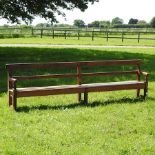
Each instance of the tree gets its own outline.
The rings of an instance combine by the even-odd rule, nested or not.
[[[72,25],[66,24],[56,24],[52,26],[57,27],[63,27],[68,28],[72,28]]]
[[[46,18],[44,19],[49,20],[52,22],[57,22],[56,17],[57,13],[59,15],[65,16],[65,14],[62,10],[66,9],[67,10],[71,10],[75,8],[77,8],[81,10],[81,11],[85,11],[88,7],[88,3],[92,3],[100,1],[98,0],[0,0],[0,17],[3,18],[4,18],[12,22],[13,23],[20,23],[21,20],[26,22],[27,23],[32,22],[35,16],[39,16],[42,18]]]
[[[119,18],[120,17],[115,17],[114,19],[113,17],[111,24],[114,25],[122,25],[123,23],[123,19]]]
[[[74,21],[74,26],[79,27],[84,27],[85,26],[85,22],[83,20],[77,19],[75,20]]]
[[[154,28],[155,28],[155,17],[153,17],[150,23],[151,27]]]
[[[106,28],[110,27],[110,21],[100,21],[100,27]]]
[[[101,28],[106,28],[110,26],[110,21],[93,21],[93,22],[88,24],[88,27],[99,27],[97,28],[101,27],[99,28],[103,27]]]
[[[9,26],[10,25],[4,24],[3,27],[8,28]]]
[[[90,27],[99,27],[100,25],[100,21],[94,21],[91,23],[87,25],[90,25]]]
[[[16,25],[16,27],[23,28],[31,28],[32,26],[31,25],[21,24],[23,25],[19,24],[21,25]]]
[[[139,20],[137,24],[142,25],[146,25],[148,23],[144,20]]]
[[[34,27],[45,27],[45,23],[39,23]]]
[[[131,18],[128,23],[129,24],[137,24],[138,23],[138,19],[135,19]]]
[[[39,23],[34,27],[51,27],[52,25],[48,23]]]

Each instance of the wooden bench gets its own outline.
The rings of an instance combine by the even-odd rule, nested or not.
[[[144,89],[144,98],[146,97],[148,90],[148,73],[144,72],[141,72],[140,68],[141,60],[107,60],[103,61],[90,61],[68,62],[60,62],[38,63],[21,63],[7,64],[6,67],[8,75],[8,88],[9,106],[13,106],[13,107],[16,111],[17,105],[17,98],[21,97],[40,96],[54,95],[63,94],[73,94],[77,93],[78,95],[78,100],[80,103],[81,99],[81,93],[85,94],[84,95],[84,103],[87,104],[88,102],[88,93],[91,92],[112,91],[119,90],[127,90],[136,89],[137,91],[137,97],[141,96],[140,95],[140,89]],[[37,87],[33,87],[17,88],[16,83],[19,81],[36,79],[55,78],[72,78],[76,78],[77,83],[74,85],[63,85],[55,86]],[[126,81],[115,82],[95,83],[83,84],[82,81],[82,77],[91,76],[116,76],[119,75],[135,75],[136,80]],[[58,68],[71,69],[69,68],[75,69],[75,73],[53,74],[43,75],[21,76],[15,76],[14,73],[15,71],[20,70],[21,72],[26,69],[49,69],[47,68],[52,68],[56,69]],[[99,72],[92,72],[90,73],[82,72],[83,67],[88,67],[90,70],[93,66],[98,67],[117,66],[124,66],[135,67],[135,69],[122,70],[122,69],[117,71]],[[145,80],[141,80],[141,75],[143,75]]]

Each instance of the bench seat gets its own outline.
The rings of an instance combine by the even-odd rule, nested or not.
[[[119,90],[134,89],[142,89],[145,87],[145,83],[142,81],[120,81],[122,82],[117,82],[99,83],[93,83],[89,84],[73,85],[54,86],[40,87],[34,87],[18,88],[16,89],[17,95],[17,97],[21,97],[36,96],[56,95],[59,94],[66,94],[83,93],[88,92],[105,91]],[[10,91],[11,95],[13,92],[12,88]]]

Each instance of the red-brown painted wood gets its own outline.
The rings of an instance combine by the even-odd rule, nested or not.
[[[137,97],[139,97],[140,93],[140,89],[144,89],[144,98],[146,97],[148,90],[148,73],[146,72],[141,72],[140,68],[141,60],[137,59],[138,60],[115,60],[93,61],[89,61],[67,62],[60,62],[38,63],[23,63],[11,64],[7,64],[6,67],[8,74],[8,90],[9,106],[11,106],[12,105],[15,110],[17,107],[17,98],[20,97],[43,96],[51,95],[68,94],[72,94],[77,93],[78,95],[78,101],[81,101],[81,95],[83,92],[84,96],[84,101],[87,105],[88,101],[88,93],[91,92],[109,91],[122,90],[128,90],[133,89],[137,90]],[[73,77],[77,79],[77,83],[74,85],[58,86],[36,87],[16,88],[16,82],[23,80],[39,79],[52,78],[71,78],[69,77]],[[13,71],[20,70],[26,69],[30,69],[31,67],[32,71],[33,69],[50,68],[71,68],[76,69],[77,73],[71,74],[73,73],[57,74],[40,75],[26,76],[15,76],[13,75]],[[134,81],[123,81],[117,82],[103,83],[99,83],[83,84],[82,81],[82,77],[89,76],[87,77],[96,76],[112,76],[123,75],[127,75],[130,74],[135,74],[138,80]],[[107,66],[124,66],[126,65],[133,66],[137,66],[137,70],[120,71],[98,72],[92,72],[88,73],[82,72],[82,67],[90,67],[90,68],[94,66],[105,66],[104,68]],[[144,76],[144,80],[142,82],[140,76],[142,75]]]

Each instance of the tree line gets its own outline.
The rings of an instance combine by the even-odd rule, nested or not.
[[[87,27],[85,26],[89,27],[102,28],[155,28],[155,18],[154,16],[148,24],[145,20],[139,20],[134,18],[130,18],[128,22],[128,24],[124,24],[124,23],[123,19],[119,18],[120,17],[116,17],[111,20],[113,21],[102,20],[104,21],[99,21],[97,20],[90,23],[86,25],[84,21],[80,19],[78,19],[74,20],[74,22],[73,26],[80,27]]]
[[[36,25],[35,26],[35,27],[42,28],[55,27],[59,27],[76,28],[155,28],[155,17],[152,18],[150,22],[146,22],[145,20],[139,20],[135,18],[130,18],[127,24],[124,24],[124,23],[123,19],[119,18],[120,17],[116,17],[111,20],[112,21],[106,20],[100,20],[102,21],[96,20],[90,23],[86,24],[85,21],[84,21],[80,19],[75,19],[72,25],[67,24],[63,24],[55,23],[57,24],[45,23],[40,23]],[[18,25],[21,27],[30,27],[32,26],[22,25]],[[4,27],[8,27],[9,26],[5,24]]]

